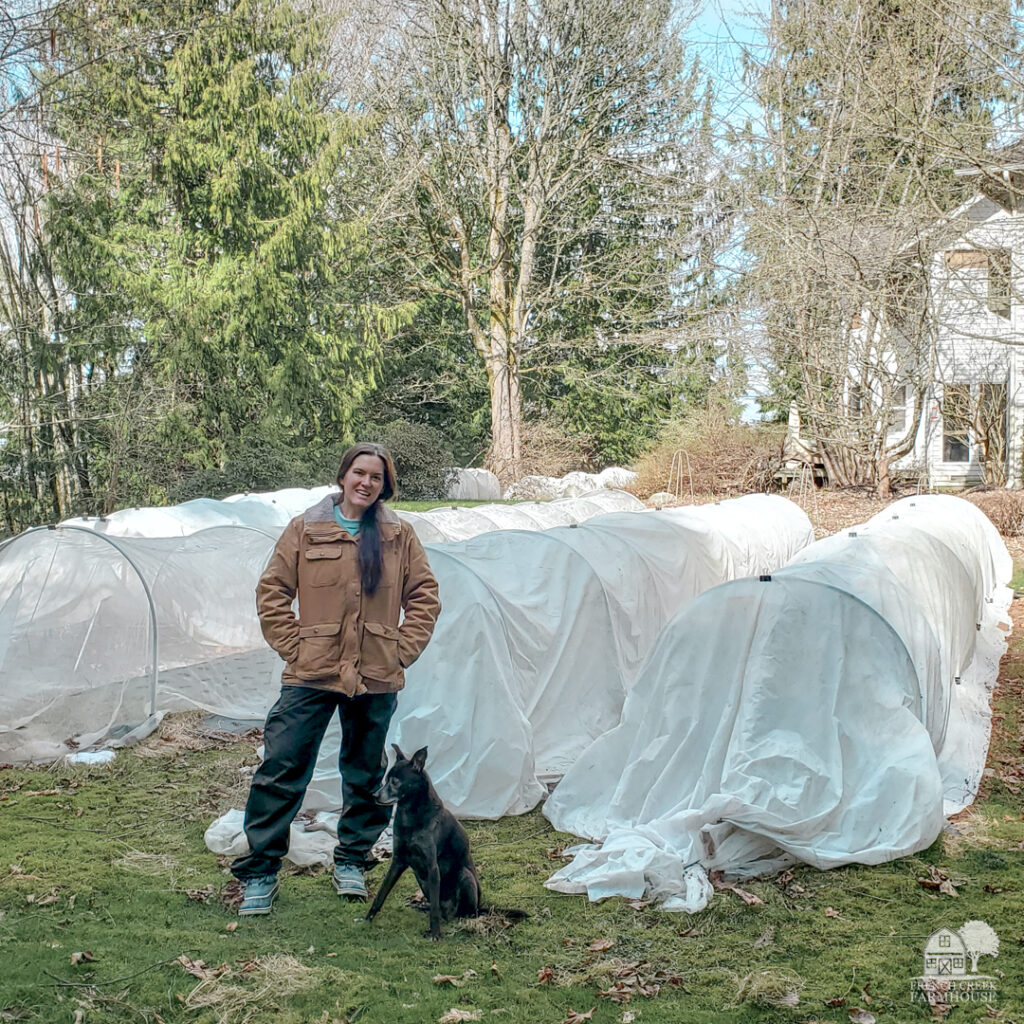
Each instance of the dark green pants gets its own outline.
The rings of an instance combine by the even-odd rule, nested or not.
[[[267,718],[264,735],[265,757],[254,776],[246,807],[244,827],[251,853],[234,861],[230,870],[240,880],[277,873],[288,847],[290,826],[299,809],[316,764],[320,743],[336,710],[343,728],[339,765],[342,781],[343,807],[338,826],[338,844],[334,852],[335,863],[366,864],[371,848],[389,822],[391,807],[380,804],[374,797],[386,771],[385,738],[398,699],[396,694],[366,694],[351,698],[339,693],[286,684]]]

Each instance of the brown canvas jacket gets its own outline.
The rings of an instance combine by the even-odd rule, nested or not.
[[[414,531],[383,504],[378,509],[384,572],[374,595],[363,594],[357,560],[357,541],[335,522],[334,506],[342,497],[333,493],[288,523],[257,586],[257,609],[266,642],[286,661],[281,682],[340,691],[346,694],[397,692],[404,686],[404,669],[413,663],[427,645],[440,609],[437,584],[422,546]],[[298,595],[298,617],[293,610],[293,600]],[[406,616],[399,626],[402,609]]]

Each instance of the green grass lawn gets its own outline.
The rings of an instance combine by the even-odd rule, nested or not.
[[[882,1022],[928,1021],[930,1010],[911,1001],[911,979],[921,974],[923,943],[941,926],[959,929],[968,919],[986,920],[1000,936],[999,954],[978,966],[995,977],[997,1001],[955,1006],[949,1021],[1024,1021],[1024,799],[1020,789],[1024,636],[1013,637],[997,705],[998,728],[985,795],[949,834],[921,854],[877,867],[855,867],[823,873],[807,868],[741,885],[753,905],[733,891],[719,891],[707,910],[693,918],[615,899],[596,905],[542,888],[569,837],[555,833],[539,812],[495,822],[468,822],[487,902],[528,910],[529,919],[512,927],[496,916],[447,927],[442,943],[425,939],[426,917],[405,906],[416,886],[408,874],[372,925],[356,921],[360,907],[338,900],[325,873],[288,872],[271,917],[238,919],[226,902],[233,881],[203,843],[203,829],[223,809],[241,805],[256,753],[246,742],[222,749],[190,750],[158,741],[121,753],[109,768],[0,769],[0,1021],[268,1024],[421,1024],[447,1019],[553,1023],[574,1020],[647,1024],[850,1021],[853,1010],[866,1011]],[[933,868],[953,884],[949,893],[921,885]]]

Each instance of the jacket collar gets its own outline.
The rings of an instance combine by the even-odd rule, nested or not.
[[[305,525],[328,523],[337,526],[334,514],[335,506],[339,504],[342,496],[340,492],[335,492],[327,495],[315,505],[306,510],[302,515],[303,521]],[[378,506],[377,517],[381,530],[381,534],[384,539],[392,539],[401,533],[402,520],[389,508],[382,501]]]

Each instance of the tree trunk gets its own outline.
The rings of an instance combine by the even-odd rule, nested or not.
[[[891,477],[890,468],[890,460],[885,454],[878,459],[877,466],[876,495],[882,499],[887,499],[892,497]]]
[[[488,465],[504,486],[513,482],[521,476],[522,462],[522,409],[519,370],[513,350],[507,348],[504,353],[489,358],[487,363],[488,379],[491,397],[491,446],[487,461]]]

